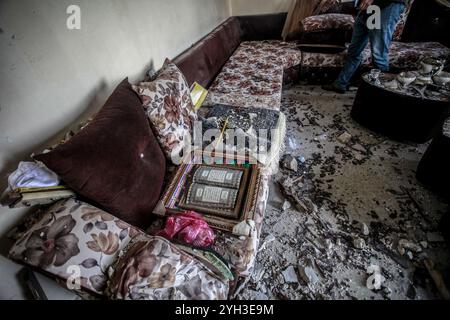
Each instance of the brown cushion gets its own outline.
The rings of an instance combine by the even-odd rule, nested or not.
[[[41,161],[49,168],[58,174],[64,182],[81,195],[91,200],[114,215],[133,225],[143,228],[148,226],[150,219],[150,214],[159,198],[162,186],[165,169],[165,159],[161,149],[150,128],[146,114],[142,108],[140,99],[132,89],[126,78],[115,90],[91,123],[66,143],[47,153],[34,156],[36,160]]]

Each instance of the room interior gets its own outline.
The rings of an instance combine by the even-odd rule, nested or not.
[[[447,34],[450,24],[450,2],[446,0],[407,0],[392,30],[388,71],[377,68],[370,44],[362,51],[358,67],[344,93],[324,90],[337,78],[346,63],[359,13],[354,1],[254,0],[155,0],[111,1],[4,0],[0,2],[1,91],[0,104],[0,188],[3,192],[0,209],[0,300],[450,300],[449,226],[450,174],[450,42]]]

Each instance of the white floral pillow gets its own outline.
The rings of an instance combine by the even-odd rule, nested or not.
[[[76,199],[68,199],[59,201],[49,208],[31,228],[19,238],[10,250],[9,257],[14,260],[36,267],[63,280],[74,278],[68,284],[68,289],[75,290],[86,290],[99,294],[103,294],[108,278],[107,270],[115,260],[121,250],[125,248],[133,237],[144,234],[141,230],[136,228],[97,208]]]
[[[190,89],[184,76],[175,64],[166,59],[163,67],[154,81],[148,82],[143,82],[133,87],[140,97],[156,134],[159,142],[167,158],[171,159],[172,154],[177,154],[181,151],[191,135],[194,122],[198,119],[190,95]]]

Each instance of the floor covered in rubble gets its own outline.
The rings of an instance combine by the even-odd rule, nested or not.
[[[260,249],[254,271],[249,281],[237,290],[236,299],[428,299],[443,298],[436,286],[450,271],[448,246],[439,230],[439,222],[449,206],[417,182],[415,172],[418,163],[427,146],[396,142],[370,131],[359,125],[351,119],[350,114],[355,91],[342,95],[326,92],[316,86],[298,85],[284,90],[282,108],[288,119],[283,166],[274,177],[260,243]]]

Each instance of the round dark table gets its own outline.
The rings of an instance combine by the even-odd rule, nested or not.
[[[367,73],[363,74],[361,83],[358,89],[351,113],[352,118],[362,125],[378,133],[383,134],[398,140],[403,140],[421,143],[428,141],[441,130],[444,121],[450,114],[450,91],[445,89],[437,90],[428,90],[433,86],[428,86],[426,91],[422,95],[418,90],[414,89],[412,85],[405,89],[391,89],[375,83],[371,81]],[[396,75],[388,73],[381,73],[379,78],[384,84],[395,79]]]
[[[423,184],[443,197],[450,200],[450,117],[445,122],[443,128],[439,134],[434,138],[424,154],[418,166],[416,174],[417,179]]]

